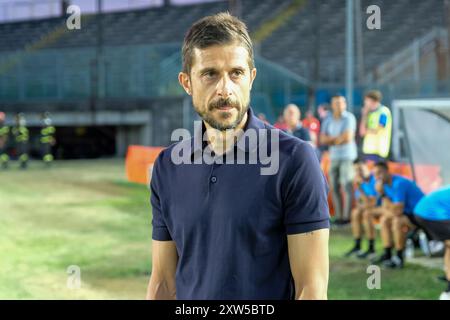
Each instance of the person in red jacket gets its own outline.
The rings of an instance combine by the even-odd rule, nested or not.
[[[318,147],[318,139],[320,132],[320,121],[316,118],[315,118],[313,113],[310,109],[306,112],[306,116],[304,120],[303,118],[303,127],[307,128],[309,130],[310,134],[311,140],[314,146]]]

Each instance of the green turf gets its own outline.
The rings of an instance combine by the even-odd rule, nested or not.
[[[373,274],[368,272],[368,267],[370,263],[366,260],[361,260],[357,258],[343,258],[344,254],[353,246],[349,229],[341,230],[332,229],[330,236],[330,271],[329,292],[329,299],[436,299],[445,288],[445,284],[438,281],[436,277],[443,274],[442,268],[432,269],[413,264],[407,262],[405,268],[401,270],[393,270],[384,268],[380,268],[380,289],[368,289],[367,284],[367,279]],[[381,252],[382,244],[377,241],[376,246],[380,254]],[[367,249],[367,243],[363,241],[363,249]],[[417,255],[421,253],[416,251]]]
[[[45,170],[40,163],[32,163],[29,170],[21,171],[15,168],[0,173],[0,299],[144,299],[151,266],[151,213],[149,205],[149,193],[147,187],[126,182],[123,162],[115,160],[57,162],[53,168]],[[381,270],[381,290],[368,290],[366,284],[367,278],[366,263],[355,259],[340,258],[352,243],[348,231],[332,230],[330,245],[331,260],[329,294],[329,299],[435,299],[444,287],[434,278],[443,271],[411,265],[400,271]],[[71,264],[81,268],[81,289],[67,289],[67,269]]]
[[[1,172],[0,198],[0,298],[35,299],[140,299],[144,297],[150,269],[151,217],[148,202],[149,193],[146,187],[127,183],[124,176],[123,161],[76,161],[56,163],[53,169],[43,169],[39,163],[33,163],[28,171],[20,171],[14,168],[9,171]],[[67,289],[67,268],[71,265],[80,266],[82,283],[80,290]]]

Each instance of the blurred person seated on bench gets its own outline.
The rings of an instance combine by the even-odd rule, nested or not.
[[[447,288],[440,296],[440,300],[450,300],[450,185],[447,186],[432,192],[420,200],[414,209],[414,214],[417,222],[423,229],[429,233],[434,240],[445,241],[445,250],[444,261],[447,284]]]
[[[355,180],[354,178],[355,190],[354,195],[356,202],[356,204],[351,213],[351,220],[352,234],[355,242],[353,248],[347,252],[345,256],[349,257],[356,254],[359,258],[372,258],[375,254],[375,248],[374,244],[375,238],[375,232],[372,219],[369,219],[369,211],[376,209],[378,196],[375,189],[375,177],[370,172],[366,164],[362,160],[358,159],[354,161]],[[367,251],[361,251],[361,238],[364,230],[368,240],[368,247]]]
[[[424,195],[421,189],[413,181],[398,175],[389,174],[387,162],[382,161],[375,164],[374,170],[374,174],[376,181],[375,189],[382,199],[380,225],[381,227],[381,236],[384,248],[384,252],[380,257],[373,261],[375,263],[381,263],[385,266],[391,268],[402,268],[404,264],[404,259],[403,252],[405,247],[407,232],[419,226],[416,221],[413,213],[416,205]],[[396,250],[396,255],[391,255],[393,243]]]

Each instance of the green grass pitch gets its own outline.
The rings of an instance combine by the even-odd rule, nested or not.
[[[0,299],[144,299],[151,268],[151,213],[148,187],[128,183],[125,178],[123,160],[93,160],[56,162],[53,168],[47,169],[40,163],[32,163],[29,170],[21,171],[13,166],[10,170],[0,172]],[[410,264],[403,270],[381,270],[381,289],[369,290],[366,285],[368,275],[366,271],[367,263],[356,259],[345,259],[341,257],[352,243],[348,230],[332,230],[330,242],[330,268],[329,299],[436,299],[445,286],[434,278],[443,273],[440,268],[432,269]],[[81,271],[81,287],[76,289],[67,288],[67,268],[72,265],[79,266]]]

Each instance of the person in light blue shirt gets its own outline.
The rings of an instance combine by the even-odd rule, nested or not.
[[[408,179],[398,175],[392,175],[391,184],[387,183],[383,185],[384,189],[385,196],[390,199],[394,203],[403,203],[403,213],[408,216],[411,216],[417,203],[421,200],[424,194],[420,188],[416,184],[416,183]]]
[[[406,236],[408,231],[417,228],[418,224],[413,214],[415,206],[422,198],[424,194],[420,188],[413,181],[398,175],[394,175],[389,173],[387,162],[377,162],[374,168],[374,174],[376,181],[376,189],[382,200],[382,205],[383,213],[380,222],[382,239],[385,250],[384,254],[376,261],[384,264],[385,266],[393,268],[403,268],[403,252],[406,242]],[[397,252],[396,256],[392,257],[391,252],[393,242]]]
[[[414,212],[418,224],[429,233],[434,240],[444,241],[446,246],[445,250],[444,261],[447,283],[447,289],[441,294],[440,299],[443,300],[450,300],[450,185],[448,185],[431,193],[421,199],[415,207]]]
[[[357,149],[355,141],[356,121],[355,116],[346,110],[347,107],[345,97],[338,95],[333,97],[331,101],[332,115],[326,118],[321,128],[320,143],[329,146],[330,158],[331,161],[329,174],[330,182],[332,186],[332,193],[333,203],[337,224],[348,224],[350,221],[350,214],[353,197],[353,183],[354,175],[353,162],[357,157]],[[341,193],[341,188],[344,192],[344,200]]]
[[[414,210],[414,214],[420,218],[432,221],[445,221],[450,220],[450,184],[429,194],[421,199],[416,206]]]

